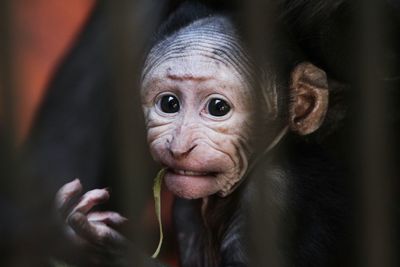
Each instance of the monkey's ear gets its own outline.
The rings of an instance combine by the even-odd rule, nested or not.
[[[290,92],[291,101],[289,109],[289,125],[291,130],[301,135],[310,134],[319,128],[323,121],[328,107],[328,84],[325,72],[307,61],[296,66],[291,75]]]

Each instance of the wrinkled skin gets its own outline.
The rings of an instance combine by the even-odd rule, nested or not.
[[[182,58],[170,59],[159,66],[144,80],[142,90],[142,100],[146,121],[148,141],[153,158],[167,168],[165,179],[166,184],[170,191],[178,196],[189,199],[203,198],[216,193],[223,195],[243,176],[247,168],[250,151],[249,139],[251,127],[251,113],[254,102],[247,85],[232,67],[223,64],[204,55],[194,53]],[[225,116],[213,116],[208,109],[209,102],[215,98],[225,100],[231,108]],[[179,100],[180,108],[177,113],[166,113],[161,110],[160,105],[161,98],[166,95],[174,95]]]

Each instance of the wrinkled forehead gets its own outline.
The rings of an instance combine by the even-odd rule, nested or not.
[[[173,63],[179,63],[183,64],[184,69],[196,71],[201,66],[207,66],[207,64],[219,64],[237,77],[248,82],[252,76],[252,65],[248,55],[243,46],[233,24],[228,18],[220,16],[214,16],[198,20],[181,29],[157,44],[150,50],[145,63],[142,75],[142,82],[158,73]]]

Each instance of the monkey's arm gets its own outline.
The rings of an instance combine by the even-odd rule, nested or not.
[[[202,219],[198,210],[198,202],[195,200],[189,200],[180,198],[176,198],[174,206],[174,218],[175,228],[178,232],[177,234],[182,267],[202,266],[202,263],[207,257],[203,244],[204,240],[204,234],[202,223]],[[245,220],[244,216],[245,212],[241,209],[238,209],[233,216],[225,233],[219,249],[220,260],[219,267],[244,267],[248,266],[248,262],[244,239]]]
[[[227,248],[223,248],[221,255],[222,253],[222,261],[221,266],[224,267],[247,267],[248,265],[247,254],[245,251],[244,244],[242,240],[241,241],[239,236],[237,239],[232,241]],[[238,232],[236,235],[240,235]]]
[[[248,255],[245,243],[245,216],[246,212],[240,207],[235,213],[232,218],[230,222],[221,245],[221,267],[244,267],[248,266]]]

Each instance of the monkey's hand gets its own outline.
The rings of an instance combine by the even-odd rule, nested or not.
[[[95,189],[82,194],[82,186],[79,180],[77,179],[64,185],[56,194],[56,207],[59,214],[65,225],[67,232],[67,236],[77,245],[83,249],[90,252],[90,256],[92,256],[96,262],[105,262],[105,259],[117,259],[119,255],[122,255],[128,245],[128,241],[114,228],[122,226],[128,220],[117,212],[109,211],[91,211],[94,207],[107,201],[110,196],[107,189]]]

